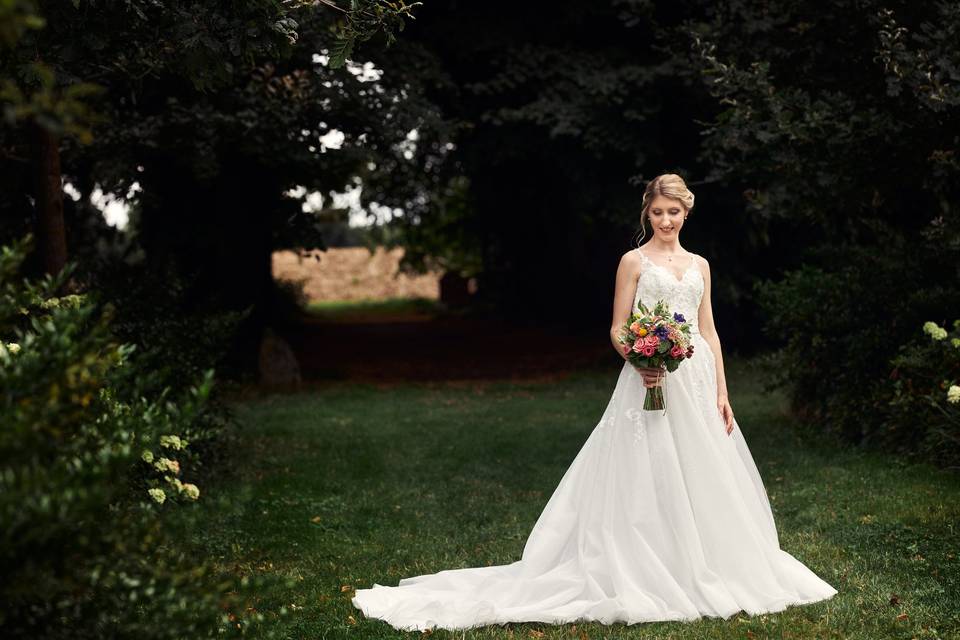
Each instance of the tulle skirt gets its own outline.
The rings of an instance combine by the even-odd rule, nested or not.
[[[626,361],[602,417],[563,476],[528,537],[520,560],[506,565],[452,569],[401,579],[397,586],[374,585],[357,591],[351,602],[367,616],[380,619],[401,630],[460,629],[511,622],[562,623],[584,621],[631,623],[733,616],[742,610],[749,614],[783,611],[787,606],[811,603],[832,597],[838,591],[781,547],[763,482],[736,420],[729,436],[717,409],[714,357],[706,340],[694,333],[695,355],[665,377],[666,411],[643,410],[646,389],[639,373]]]

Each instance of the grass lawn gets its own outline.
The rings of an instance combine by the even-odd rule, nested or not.
[[[422,298],[392,298],[387,300],[379,299],[360,301],[315,301],[307,304],[307,310],[313,318],[330,322],[352,322],[359,318],[368,322],[373,321],[380,317],[389,318],[402,317],[408,319],[413,318],[430,317],[437,314],[443,313],[443,306],[439,301]]]
[[[528,534],[551,493],[602,414],[620,371],[613,361],[607,370],[582,372],[558,382],[395,386],[333,385],[302,394],[268,396],[237,405],[242,442],[229,473],[206,485],[199,505],[205,527],[192,536],[230,570],[271,579],[251,605],[274,622],[284,638],[387,638],[419,636],[419,632],[398,632],[382,621],[367,619],[349,603],[355,589],[377,583],[394,586],[400,578],[452,568],[508,563],[519,559]],[[429,635],[442,638],[960,638],[959,479],[928,467],[904,466],[894,458],[855,452],[800,436],[785,416],[782,396],[762,392],[756,367],[727,355],[726,362],[732,405],[770,494],[783,547],[840,590],[833,599],[764,616],[626,625],[518,623],[457,632],[438,630]]]

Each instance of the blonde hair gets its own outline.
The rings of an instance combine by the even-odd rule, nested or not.
[[[695,196],[688,188],[683,178],[676,174],[669,173],[657,176],[648,183],[643,194],[640,224],[641,222],[641,243],[646,233],[646,222],[649,218],[649,209],[654,199],[659,195],[679,201],[685,210],[685,215],[689,214],[694,206]]]

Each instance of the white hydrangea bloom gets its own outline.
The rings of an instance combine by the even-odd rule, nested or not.
[[[923,331],[929,335],[935,340],[942,340],[947,337],[948,333],[945,329],[938,326],[935,322],[928,321],[923,324]]]
[[[164,447],[171,448],[175,450],[179,450],[183,448],[184,444],[180,437],[176,435],[162,435],[160,438],[160,445]]]
[[[194,484],[190,483],[185,483],[182,486],[184,492],[190,500],[197,500],[199,496],[199,491],[198,487]]]
[[[955,404],[960,402],[960,386],[956,385],[951,385],[947,392],[947,401]]]

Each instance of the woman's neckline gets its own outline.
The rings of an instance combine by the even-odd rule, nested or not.
[[[635,247],[640,251],[645,254],[648,252],[657,255],[672,256],[676,256],[693,255],[691,251],[685,250],[682,252],[668,252],[656,251],[644,250],[640,247]]]
[[[690,255],[689,263],[680,276],[677,276],[673,269],[664,265],[661,265],[649,258],[646,254],[646,252],[641,250],[640,247],[635,247],[643,260],[650,264],[654,268],[658,268],[662,270],[673,278],[675,282],[679,283],[684,281],[687,275],[694,267],[696,263],[696,254],[689,252],[682,255]]]

